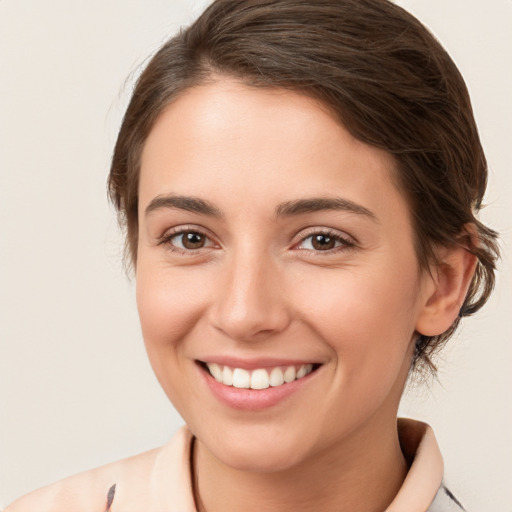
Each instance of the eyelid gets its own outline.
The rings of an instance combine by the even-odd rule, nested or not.
[[[166,230],[163,235],[157,238],[157,245],[167,245],[168,250],[179,253],[191,255],[206,250],[210,250],[216,246],[219,247],[219,245],[206,229],[193,225],[180,225]],[[185,249],[175,246],[170,243],[171,239],[179,235],[186,234],[184,233],[191,232],[202,235],[214,244],[209,246],[195,249]]]
[[[357,241],[351,236],[345,233],[331,228],[321,227],[311,227],[300,233],[298,242],[293,244],[292,249],[303,251],[309,255],[314,255],[318,254],[327,255],[351,249],[357,245]],[[221,246],[215,240],[208,230],[195,225],[180,225],[166,230],[163,235],[157,238],[157,245],[167,245],[168,250],[174,252],[189,255],[193,255],[205,250],[210,250],[215,247],[219,248]],[[208,246],[195,249],[184,249],[176,246],[170,243],[171,239],[188,232],[198,233],[208,239],[213,244]],[[313,235],[322,235],[333,238],[338,241],[342,244],[330,249],[324,250],[306,249],[298,247]]]
[[[302,250],[308,253],[323,254],[331,254],[340,251],[351,249],[357,245],[357,241],[351,236],[343,232],[338,231],[331,228],[319,227],[312,227],[303,232],[299,236],[299,241],[293,245],[296,250]],[[311,249],[302,249],[297,247],[313,235],[324,235],[333,238],[337,241],[341,242],[340,246],[325,250],[324,251]]]

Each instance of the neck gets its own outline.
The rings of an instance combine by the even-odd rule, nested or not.
[[[197,440],[193,459],[196,499],[199,512],[229,512],[243,510],[247,512],[261,511],[298,512],[314,510],[345,512],[382,512],[392,501],[402,484],[407,472],[407,465],[400,448],[395,417],[383,423],[382,418],[377,419],[354,433],[327,452],[318,454],[291,468],[275,472],[261,473],[237,470],[221,462]]]

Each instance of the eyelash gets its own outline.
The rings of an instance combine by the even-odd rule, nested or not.
[[[348,250],[354,248],[356,244],[348,238],[341,236],[339,233],[329,229],[312,229],[301,237],[300,241],[293,246],[302,245],[305,241],[316,235],[324,236],[332,239],[337,243],[341,243],[338,246],[324,251],[312,249],[303,249],[308,256],[314,256],[318,254],[324,254],[328,255],[342,251]],[[183,249],[172,244],[171,240],[176,237],[182,236],[186,234],[198,234],[210,240],[210,237],[203,231],[193,227],[188,228],[180,228],[175,231],[164,234],[159,240],[157,245],[165,245],[171,251],[179,254],[188,255],[195,255],[203,249],[209,249],[212,247],[203,247],[196,249]]]
[[[176,253],[186,255],[194,255],[206,248],[202,247],[197,249],[183,249],[179,247],[174,246],[171,242],[172,239],[176,237],[182,236],[189,233],[194,234],[198,234],[204,237],[209,240],[212,238],[203,231],[194,227],[186,227],[184,228],[179,228],[174,231],[168,232],[163,235],[159,240],[157,245],[164,245],[169,250]],[[208,249],[211,247],[206,247]]]
[[[304,244],[305,241],[313,237],[318,235],[333,239],[335,243],[339,243],[339,246],[326,250],[320,250],[310,249],[304,250],[307,256],[326,255],[331,255],[336,253],[354,248],[356,244],[352,240],[347,237],[342,236],[339,232],[329,229],[324,229],[312,228],[303,235],[300,240],[295,246]]]

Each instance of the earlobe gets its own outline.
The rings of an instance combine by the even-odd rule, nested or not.
[[[477,258],[465,246],[455,246],[448,248],[443,248],[438,255],[438,263],[431,271],[430,279],[426,287],[425,299],[416,324],[416,331],[425,336],[435,336],[443,333],[454,323],[464,302],[469,287],[476,268]]]

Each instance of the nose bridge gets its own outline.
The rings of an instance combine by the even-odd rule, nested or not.
[[[255,248],[250,242],[235,247],[225,262],[221,284],[215,303],[213,320],[215,325],[231,338],[239,340],[248,340],[265,332],[269,334],[282,331],[289,324],[289,317],[283,293],[283,282],[282,275],[275,260],[266,248]]]

